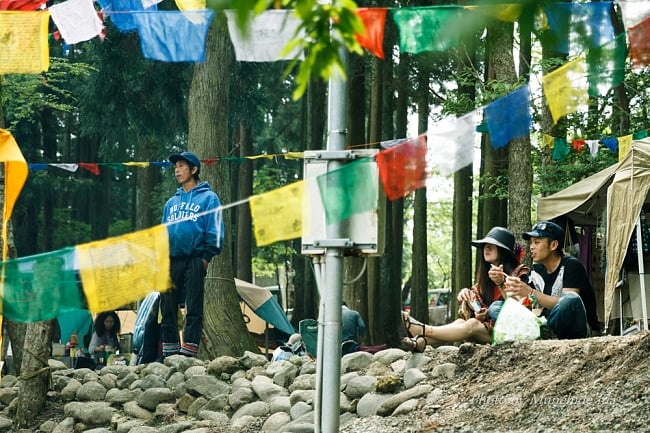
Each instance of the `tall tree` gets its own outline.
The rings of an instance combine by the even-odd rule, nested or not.
[[[189,148],[199,155],[227,155],[229,151],[229,102],[230,80],[234,60],[225,15],[217,14],[208,32],[204,63],[195,66],[189,93]],[[202,359],[210,359],[223,355],[240,356],[246,350],[256,351],[255,343],[247,330],[242,317],[234,285],[231,247],[233,234],[229,231],[226,235],[226,243],[220,255],[215,257],[208,268],[205,287],[205,304],[203,326],[203,337],[199,355]],[[231,190],[230,167],[226,164],[215,164],[214,169],[202,172],[204,179],[209,182],[222,201],[229,199]],[[231,228],[231,212],[227,209],[223,213],[225,227]]]

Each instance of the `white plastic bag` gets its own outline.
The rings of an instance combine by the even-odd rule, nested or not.
[[[502,307],[496,321],[493,329],[492,342],[494,344],[517,341],[529,341],[538,339],[540,336],[540,326],[539,321],[535,314],[513,298],[507,298]]]

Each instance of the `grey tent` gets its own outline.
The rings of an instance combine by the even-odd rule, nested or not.
[[[648,203],[648,191],[650,187],[650,138],[633,141],[628,152],[621,161],[553,195],[540,199],[538,206],[538,219],[543,220],[551,219],[564,215],[569,217],[579,224],[596,224],[606,210],[607,225],[606,242],[606,259],[607,267],[605,275],[604,316],[605,323],[608,323],[619,276],[633,231],[638,224],[644,203]],[[641,299],[644,330],[648,327],[644,278],[640,278]],[[639,274],[644,275],[642,249],[638,247],[639,255]],[[637,232],[640,238],[640,227]]]

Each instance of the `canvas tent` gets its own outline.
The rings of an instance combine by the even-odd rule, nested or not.
[[[631,237],[636,226],[640,246],[640,217],[644,203],[648,202],[648,191],[650,187],[650,138],[633,141],[628,152],[621,161],[555,194],[541,199],[538,204],[538,220],[547,220],[566,215],[578,224],[588,224],[595,225],[605,213],[607,231],[605,241],[607,269],[605,273],[604,316],[605,324],[609,321],[617,284]],[[644,278],[640,278],[640,298],[643,317],[643,327],[647,330],[647,311]],[[644,276],[642,251],[639,247],[639,275]]]

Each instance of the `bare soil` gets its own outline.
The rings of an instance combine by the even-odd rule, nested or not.
[[[609,432],[649,431],[650,401],[650,333],[646,332],[622,337],[599,337],[581,340],[548,340],[492,346],[486,345],[462,344],[456,356],[449,360],[457,365],[456,376],[452,379],[432,377],[427,381],[435,386],[434,392],[411,415],[392,420],[360,419],[342,429],[346,432],[460,432],[492,431],[513,432],[553,432],[557,431],[586,432],[598,431]]]

